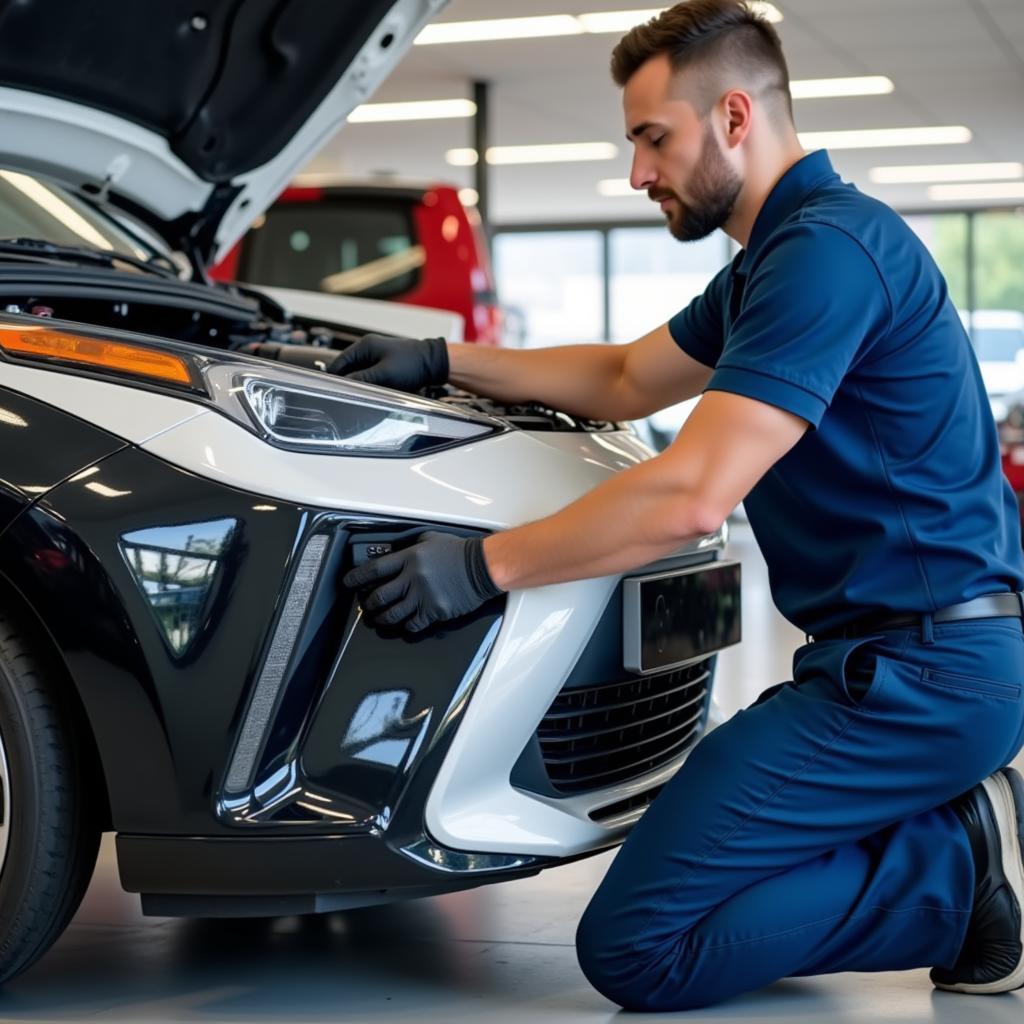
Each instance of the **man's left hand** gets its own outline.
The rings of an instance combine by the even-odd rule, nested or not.
[[[378,625],[401,626],[411,632],[418,632],[437,622],[452,619],[469,613],[503,591],[494,584],[484,559],[482,538],[464,538],[441,532],[429,531],[420,535],[414,545],[376,558],[348,572],[342,580],[345,586],[362,592],[361,603],[364,613]]]

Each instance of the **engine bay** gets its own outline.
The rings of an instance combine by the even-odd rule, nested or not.
[[[0,271],[0,301],[7,313],[50,318],[141,333],[223,350],[260,354],[259,347],[266,346],[266,351],[307,352],[306,365],[313,365],[311,360],[326,361],[358,340],[366,330],[293,316],[263,294],[234,286],[199,286],[181,282],[156,282],[144,279],[121,280],[112,288],[109,273],[55,269],[42,273],[34,266],[31,275],[20,274],[13,281],[9,270]],[[464,410],[486,414],[519,429],[531,431],[591,433],[621,429],[613,422],[583,419],[538,403],[503,403],[447,385],[425,389],[424,396]]]

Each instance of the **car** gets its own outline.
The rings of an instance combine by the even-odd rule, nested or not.
[[[247,234],[210,273],[215,279],[382,299],[453,311],[464,317],[464,341],[490,345],[500,343],[501,317],[485,238],[476,206],[463,205],[458,189],[450,184],[405,182],[386,179],[347,181],[324,175],[299,177],[256,222]]]
[[[993,309],[983,309],[971,312],[961,311],[960,317],[972,341],[995,419],[1000,423],[1007,415],[1006,397],[1024,388],[1024,311]]]
[[[23,5],[6,18],[0,120],[0,650],[0,981],[10,980],[44,953],[72,917],[91,876],[101,833],[114,832],[120,882],[147,914],[214,916],[306,914],[423,896],[519,878],[619,844],[703,735],[724,719],[713,692],[716,652],[740,639],[740,566],[724,557],[724,527],[635,572],[501,594],[474,614],[413,636],[372,626],[340,579],[347,569],[434,530],[479,536],[549,514],[653,453],[620,423],[587,421],[534,403],[508,405],[445,386],[410,395],[337,377],[315,368],[401,310],[393,304],[296,292],[297,314],[258,291],[211,283],[205,273],[394,64],[439,5],[432,0],[276,6],[210,2],[201,11],[114,1],[95,7],[74,33],[54,33],[45,4]],[[363,328],[330,312],[359,310]]]
[[[1013,490],[1019,497],[1024,496],[1024,389],[1005,396],[1001,400],[1005,407],[1004,417],[997,423],[1002,460],[1003,471]]]

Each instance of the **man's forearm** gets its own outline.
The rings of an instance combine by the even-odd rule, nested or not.
[[[578,345],[525,350],[495,348],[466,344],[449,343],[450,380],[454,384],[471,392],[507,402],[537,401],[568,413],[594,419],[630,419],[635,414],[623,397],[621,385],[625,347],[616,345]]]
[[[665,471],[659,457],[617,474],[566,508],[544,519],[492,535],[484,541],[485,562],[495,584],[505,590],[525,588],[628,571],[669,554],[689,540],[716,530],[724,517],[708,507],[697,491]]]

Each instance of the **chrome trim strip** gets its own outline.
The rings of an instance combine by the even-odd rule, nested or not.
[[[242,793],[250,787],[257,760],[278,698],[292,652],[327,550],[329,539],[328,535],[318,534],[309,541],[302,554],[287,593],[286,599],[241,729],[224,788],[227,793]]]

